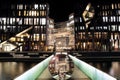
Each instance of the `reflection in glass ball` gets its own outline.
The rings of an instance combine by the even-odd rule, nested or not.
[[[58,76],[62,78],[63,77],[66,75],[71,75],[73,71],[74,65],[72,61],[67,54],[56,54],[51,60],[49,64],[49,70],[52,76],[58,75]],[[65,79],[60,79],[63,80]]]

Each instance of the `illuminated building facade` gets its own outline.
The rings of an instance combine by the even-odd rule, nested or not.
[[[106,3],[100,2],[102,3],[91,4],[93,3],[88,3],[84,10],[83,11],[77,10],[75,13],[75,46],[77,51],[119,51],[120,49],[120,2],[112,3],[114,2],[104,2]]]
[[[45,50],[46,44],[46,31],[48,26],[47,22],[49,11],[49,5],[47,4],[12,4],[9,9],[5,9],[7,13],[3,16],[0,17],[0,47],[2,48],[1,51],[41,51]],[[8,44],[7,45],[7,46],[4,45]]]
[[[53,34],[54,26],[54,20],[50,18],[48,20],[48,25],[49,23],[47,30],[47,43],[46,41],[47,45],[47,49],[48,51],[52,51],[54,47],[54,38]]]

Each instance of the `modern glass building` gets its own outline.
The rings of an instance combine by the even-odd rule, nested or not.
[[[6,9],[1,9],[2,12],[2,10],[6,11],[6,14],[1,16],[0,19],[0,43],[1,51],[41,51],[45,50],[46,42],[46,32],[48,25],[47,21],[49,12],[49,5],[45,3],[43,4],[14,4],[10,5],[10,7]]]
[[[76,50],[79,51],[119,51],[120,49],[120,2],[115,2],[107,1],[109,2],[92,3],[88,3],[85,8],[83,7],[80,11],[79,9],[75,11],[75,42]]]

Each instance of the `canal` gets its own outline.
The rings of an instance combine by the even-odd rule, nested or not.
[[[0,80],[12,80],[20,75],[26,71],[34,66],[40,62],[0,62]],[[105,62],[100,62],[96,61],[92,62],[88,61],[90,62],[86,62],[93,66],[103,71],[116,78],[119,80],[120,80],[120,68],[119,70],[120,66],[120,61],[118,62],[119,61]]]

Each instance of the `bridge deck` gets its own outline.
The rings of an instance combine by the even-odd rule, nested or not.
[[[70,80],[90,80],[88,77],[75,66],[73,74],[71,76]],[[51,75],[48,68],[46,68],[42,74],[41,74],[37,80],[55,80],[51,77],[53,76]]]

